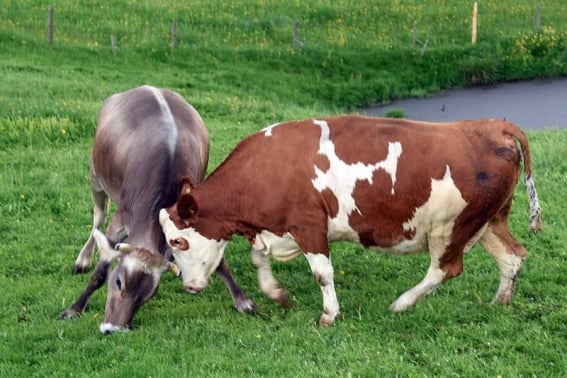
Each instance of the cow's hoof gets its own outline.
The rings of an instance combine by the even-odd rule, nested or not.
[[[72,274],[76,275],[77,274],[84,274],[88,272],[89,270],[89,266],[84,266],[76,265],[73,267]]]
[[[283,308],[289,308],[290,305],[288,292],[283,288],[279,288],[278,290],[278,294],[273,298],[274,302],[275,302]]]
[[[58,319],[63,320],[72,319],[80,316],[80,312],[77,311],[71,308],[68,308],[59,314]]]
[[[331,319],[327,314],[323,314],[320,319],[318,323],[319,328],[325,328],[330,326],[334,323],[334,319]]]
[[[246,298],[247,299],[240,300],[235,306],[239,312],[248,315],[252,315],[256,313],[256,309],[255,305],[250,299]]]

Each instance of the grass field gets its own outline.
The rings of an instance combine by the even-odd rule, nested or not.
[[[235,277],[259,307],[259,315],[247,318],[234,310],[224,285],[214,277],[209,288],[196,297],[184,293],[180,280],[165,273],[158,295],[136,315],[133,332],[105,337],[97,330],[104,313],[105,289],[95,294],[81,319],[58,321],[57,316],[83,290],[89,276],[71,276],[72,265],[90,230],[92,205],[88,183],[88,160],[98,109],[106,96],[145,83],[181,92],[202,114],[212,138],[210,169],[216,167],[242,137],[275,121],[353,111],[358,107],[413,95],[421,96],[448,87],[567,74],[567,3],[541,0],[541,31],[535,31],[536,2],[522,0],[482,1],[479,5],[479,42],[470,45],[471,3],[443,1],[244,1],[54,1],[55,27],[53,46],[46,44],[47,4],[31,0],[5,1],[0,10],[0,262],[0,377],[59,376],[150,377],[185,376],[364,376],[567,377],[566,232],[567,133],[563,131],[529,132],[536,182],[543,209],[545,231],[536,237],[527,233],[528,208],[524,185],[519,183],[511,220],[512,231],[530,252],[512,306],[489,305],[499,283],[496,263],[478,247],[465,257],[465,272],[403,314],[393,314],[387,309],[392,301],[422,278],[428,266],[428,256],[396,257],[372,252],[344,242],[332,245],[337,291],[343,315],[329,330],[315,327],[321,310],[321,293],[304,259],[272,264],[275,275],[291,292],[292,308],[281,309],[259,294],[255,272],[249,260],[247,242],[236,237],[226,253]],[[170,48],[170,29],[175,18],[178,27],[177,48]],[[412,27],[418,39],[429,43],[422,57],[422,44],[412,45]],[[300,45],[293,45],[294,20],[298,20]],[[110,35],[115,35],[117,54],[110,51]]]

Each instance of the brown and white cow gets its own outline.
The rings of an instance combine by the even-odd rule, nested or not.
[[[165,256],[171,255],[158,221],[158,213],[161,208],[174,204],[180,189],[183,175],[198,183],[205,177],[208,161],[210,143],[208,133],[199,114],[178,93],[148,86],[143,86],[122,93],[114,94],[105,101],[100,111],[90,163],[90,175],[94,204],[93,229],[89,238],[83,247],[74,265],[74,273],[85,273],[92,262],[95,239],[99,246],[101,257],[86,289],[77,301],[61,314],[61,318],[71,318],[83,312],[92,293],[109,280],[104,322],[99,326],[102,333],[130,329],[134,315],[141,306],[155,295],[161,274],[166,269],[178,272]],[[235,306],[241,311],[248,313],[253,311],[253,305],[234,281],[227,263],[223,261],[216,271],[229,287]],[[127,240],[129,244],[118,244],[120,252],[114,251],[99,229],[103,226],[109,209],[109,198],[118,206],[106,231],[106,236],[115,242]],[[112,261],[118,258],[119,262],[109,275]]]
[[[530,230],[537,233],[541,228],[540,207],[532,178],[531,161],[527,138],[519,128],[509,122],[491,119],[443,124],[352,116],[340,116],[331,118],[313,119],[273,125],[244,139],[218,168],[195,188],[189,179],[185,181],[177,204],[160,212],[160,222],[182,274],[184,284],[189,292],[199,292],[207,286],[208,278],[222,258],[225,247],[233,234],[245,235],[252,245],[252,260],[257,269],[261,290],[276,302],[285,303],[288,295],[274,278],[269,267],[269,256],[285,261],[304,254],[323,293],[323,313],[319,321],[320,326],[330,325],[339,313],[329,249],[329,241],[346,240],[398,254],[429,251],[430,266],[423,280],[400,296],[391,306],[392,312],[406,310],[424,296],[463,270],[463,254],[478,242],[494,257],[500,269],[500,284],[493,302],[509,303],[527,251],[511,234],[508,225],[514,190],[518,180],[522,155],[530,205]]]

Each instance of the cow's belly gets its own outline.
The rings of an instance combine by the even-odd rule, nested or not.
[[[270,255],[280,261],[288,261],[298,256],[303,253],[299,246],[291,234],[289,233],[279,236],[269,231],[265,230],[256,235],[253,248],[267,255]]]
[[[427,251],[428,247],[428,234],[435,228],[442,230],[446,228],[452,229],[452,222],[450,225],[446,224],[440,224],[436,226],[429,224],[412,225],[413,235],[411,238],[402,238],[402,236],[396,240],[388,240],[387,245],[370,245],[369,248],[379,250],[383,252],[398,254],[406,254],[417,253]],[[338,240],[355,242],[360,244],[359,234],[348,225],[342,224],[338,224],[334,219],[329,219],[328,225],[329,227],[328,241],[338,241]]]

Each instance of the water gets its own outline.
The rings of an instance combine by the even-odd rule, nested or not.
[[[411,99],[396,101],[386,105],[367,108],[362,111],[368,115],[383,116],[386,111],[393,108],[403,109],[405,118],[426,121],[451,121],[467,119],[492,118],[505,118],[526,129],[556,129],[567,128],[567,78],[550,79],[497,84],[496,86],[451,90],[445,91],[438,95],[422,99]]]

